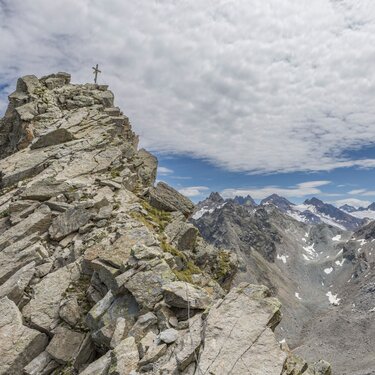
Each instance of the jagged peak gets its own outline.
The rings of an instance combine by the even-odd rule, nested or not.
[[[211,192],[208,198],[210,200],[216,202],[223,202],[224,200],[222,196],[217,192]]]

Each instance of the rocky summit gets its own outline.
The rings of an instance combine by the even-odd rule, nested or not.
[[[207,244],[189,218],[194,208],[192,202],[164,183],[154,186],[158,160],[144,149],[138,149],[138,138],[132,130],[129,120],[114,103],[114,96],[105,85],[89,84],[71,84],[69,73],[57,73],[39,79],[32,75],[19,78],[16,91],[9,96],[9,106],[0,123],[0,362],[0,375],[15,375],[80,374],[84,375],[175,374],[331,375],[330,365],[322,359],[310,365],[290,351],[286,343],[278,344],[274,332],[281,319],[280,304],[267,287],[244,282],[231,286],[238,269],[236,254]],[[265,253],[270,259],[274,259],[274,249],[266,248]],[[265,240],[274,233],[268,230],[264,235]]]

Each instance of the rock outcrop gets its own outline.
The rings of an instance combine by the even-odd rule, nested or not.
[[[193,209],[193,203],[163,182],[154,187],[158,160],[145,150],[138,150],[138,138],[132,130],[128,119],[114,104],[114,97],[106,86],[93,84],[72,85],[69,74],[57,73],[39,79],[33,75],[20,78],[0,127],[0,375],[81,374],[85,375],[188,374],[207,372],[214,374],[261,374],[329,374],[298,360],[277,342],[273,332],[280,319],[280,304],[270,294],[267,288],[246,283],[230,290],[230,285],[236,270],[236,260],[229,253],[206,244],[194,226],[186,221]]]

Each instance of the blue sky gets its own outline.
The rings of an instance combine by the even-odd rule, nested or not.
[[[158,180],[165,181],[190,197],[193,201],[197,202],[203,199],[213,191],[219,192],[225,197],[250,194],[258,201],[275,192],[286,197],[295,203],[299,203],[308,198],[315,196],[325,201],[339,205],[347,203],[364,206],[375,200],[375,174],[373,169],[341,168],[326,172],[307,172],[259,174],[253,175],[240,172],[231,172],[200,159],[195,159],[184,156],[172,155],[163,155],[157,154],[159,161],[159,169]],[[361,152],[362,157],[371,157],[373,150],[367,149]]]
[[[141,145],[159,155],[161,168],[159,176],[197,201],[213,191],[220,191],[226,196],[250,193],[257,200],[274,191],[297,202],[314,195],[331,202],[365,205],[375,199],[375,2],[371,0],[217,0],[185,1],[163,0],[79,0],[0,0],[0,112],[4,113],[7,104],[6,95],[12,91],[19,76],[30,74],[41,76],[59,71],[72,73],[72,81],[78,83],[93,82],[91,67],[98,63],[102,72],[98,82],[108,84],[115,95],[117,104],[130,119],[134,129],[140,135]]]

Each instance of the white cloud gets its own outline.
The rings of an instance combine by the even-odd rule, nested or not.
[[[347,193],[351,195],[356,195],[361,194],[367,191],[365,190],[367,189],[354,189],[356,190],[352,190]]]
[[[232,171],[265,172],[312,171],[354,166],[365,168],[375,168],[375,159],[355,160],[343,156],[342,152],[375,142],[375,72],[373,68],[375,37],[375,2],[371,0],[252,0],[203,0],[199,1],[147,0],[79,0],[0,0],[0,81],[14,85],[17,76],[33,73],[39,76],[61,70],[71,71],[74,81],[92,81],[91,65],[99,63],[102,72],[100,82],[109,84],[116,95],[116,102],[130,118],[136,132],[140,133],[142,146],[161,152],[180,153],[203,158]]]
[[[352,198],[347,198],[349,199],[343,199],[332,202],[334,204],[338,207],[342,206],[346,204],[352,206],[356,208],[363,207],[367,207],[373,202],[369,201]]]
[[[368,196],[375,196],[375,191],[373,191],[365,189],[355,189],[357,190],[352,190],[347,193],[351,195]]]
[[[158,168],[158,173],[163,176],[172,174],[174,171],[166,167],[160,166]]]
[[[185,187],[178,190],[179,192],[187,197],[194,197],[199,196],[203,194],[206,194],[209,189],[208,187],[202,186],[193,186],[189,187]]]
[[[225,198],[232,198],[236,196],[245,196],[249,195],[255,199],[263,199],[273,194],[277,194],[284,197],[291,198],[299,198],[304,197],[308,195],[317,195],[323,193],[318,187],[326,185],[330,183],[330,181],[310,181],[308,182],[301,183],[289,188],[284,188],[276,186],[268,186],[261,188],[235,189],[226,189],[221,192],[221,195]]]

